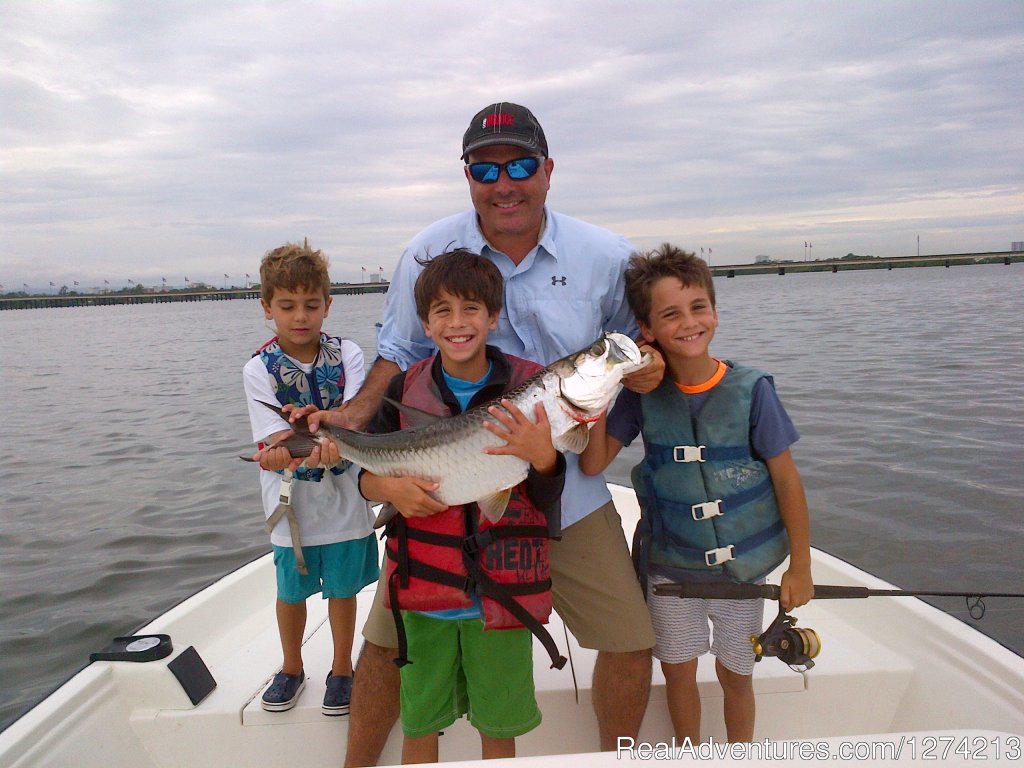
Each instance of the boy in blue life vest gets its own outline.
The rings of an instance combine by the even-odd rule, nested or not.
[[[708,349],[718,323],[712,274],[704,261],[666,243],[653,253],[633,255],[625,275],[627,297],[645,340],[658,346],[666,361],[666,378],[656,390],[643,396],[624,390],[608,415],[596,424],[580,463],[585,473],[598,474],[641,432],[646,456],[633,472],[633,484],[643,513],[634,543],[634,559],[647,586],[648,603],[657,640],[653,655],[660,660],[666,680],[668,705],[677,739],[700,740],[700,700],[696,683],[697,659],[709,650],[716,656],[716,672],[724,692],[725,720],[729,742],[747,742],[753,739],[755,708],[752,675],[755,658],[750,638],[763,630],[763,600],[706,600],[654,595],[658,583],[717,580],[758,583],[788,555],[791,561],[781,580],[781,604],[789,611],[813,598],[807,506],[803,486],[789,449],[799,436],[776,394],[771,375],[712,357]],[[709,646],[709,622],[715,629]]]
[[[565,469],[564,457],[553,448],[547,418],[539,404],[533,421],[505,399],[505,413],[493,406],[489,411],[503,427],[487,426],[508,443],[487,452],[515,456],[531,464],[527,479],[514,489],[503,517],[493,524],[481,515],[476,504],[447,507],[430,495],[439,485],[418,477],[393,478],[362,472],[359,486],[366,499],[389,502],[399,512],[388,525],[388,570],[386,604],[392,611],[399,631],[400,697],[404,763],[438,761],[438,733],[465,713],[481,735],[483,758],[514,757],[515,737],[536,728],[542,718],[534,694],[531,629],[542,639],[555,660],[564,663],[543,627],[551,610],[548,538],[557,532]],[[452,416],[505,394],[542,369],[540,365],[508,355],[486,344],[489,331],[495,329],[504,294],[503,278],[495,264],[467,250],[454,250],[430,260],[414,285],[417,314],[439,353],[410,367],[390,381],[385,397],[439,417]],[[410,426],[408,412],[385,400],[370,428],[375,432],[390,432]]]
[[[356,593],[379,578],[378,550],[372,529],[373,513],[358,491],[357,470],[346,464],[329,469],[300,467],[294,473],[269,471],[289,464],[287,448],[278,447],[262,455],[260,477],[263,503],[274,553],[277,582],[276,610],[283,653],[282,668],[262,695],[261,706],[270,712],[292,709],[306,682],[301,650],[306,618],[306,598],[320,592],[327,601],[334,651],[322,707],[325,716],[347,715],[352,685],[351,655],[356,613]],[[336,407],[359,391],[364,375],[362,350],[352,341],[323,334],[322,326],[331,304],[328,262],[320,251],[289,243],[267,253],[260,264],[261,303],[267,321],[272,321],[277,335],[261,347],[244,367],[243,380],[253,438],[261,448],[292,432],[288,422],[258,402]]]

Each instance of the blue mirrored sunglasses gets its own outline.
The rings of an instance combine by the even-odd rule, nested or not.
[[[499,179],[500,171],[504,169],[509,178],[515,180],[520,180],[532,177],[536,174],[543,158],[535,157],[524,157],[508,161],[503,164],[492,162],[477,162],[468,164],[470,175],[477,182],[487,184],[495,183]]]

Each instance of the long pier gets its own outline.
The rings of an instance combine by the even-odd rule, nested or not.
[[[1009,264],[1024,261],[1024,252],[1018,251],[987,252],[918,256],[843,258],[801,262],[797,261],[770,261],[751,264],[719,266],[710,267],[714,276],[732,278],[740,275],[757,274],[776,274],[780,275],[810,272],[833,272],[872,269],[893,269],[940,266],[945,267],[984,264]]]
[[[64,307],[103,306],[126,304],[145,304],[205,301],[221,301],[239,299],[259,299],[260,288],[249,288],[215,289],[150,293],[129,293],[71,294],[60,296],[14,296],[0,297],[0,310]],[[335,295],[352,295],[376,293],[387,293],[389,282],[348,284],[332,284],[330,294]]]

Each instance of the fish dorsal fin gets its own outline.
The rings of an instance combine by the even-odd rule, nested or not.
[[[582,453],[589,441],[589,430],[586,424],[582,423],[578,423],[569,430],[559,435],[553,435],[552,443],[556,450],[578,454]]]
[[[296,434],[310,435],[306,418],[303,417],[288,425]],[[273,411],[281,418],[285,421],[289,421],[289,414],[285,413],[278,405],[268,403],[261,400],[254,401]]]
[[[406,418],[407,422],[410,427],[422,427],[427,426],[441,419],[442,417],[399,402],[385,396],[384,400],[393,406]]]
[[[498,522],[502,517],[507,506],[511,495],[511,487],[480,499],[477,503],[484,518],[493,524]]]

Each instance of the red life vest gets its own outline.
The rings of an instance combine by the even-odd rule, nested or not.
[[[555,665],[560,667],[557,649],[540,625],[547,623],[551,610],[550,573],[548,547],[549,530],[547,517],[529,501],[523,482],[514,488],[504,515],[496,524],[481,517],[475,504],[453,507],[428,517],[406,518],[397,514],[387,528],[388,588],[385,603],[399,620],[398,610],[430,611],[471,607],[475,595],[481,602],[485,630],[528,627],[544,641]],[[442,417],[452,416],[432,376],[432,358],[411,365],[405,376],[402,403]],[[540,365],[507,355],[510,368],[508,389],[513,389],[542,369]],[[404,660],[404,643],[400,642],[400,657]],[[410,426],[401,414],[401,428]],[[399,626],[400,641],[405,634]]]

